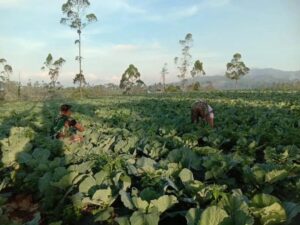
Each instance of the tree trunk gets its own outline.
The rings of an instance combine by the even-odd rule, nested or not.
[[[18,89],[18,100],[21,100],[21,82],[20,78],[21,76],[19,71],[19,76]]]
[[[163,73],[163,86],[164,92],[166,92],[165,83],[165,75]]]
[[[238,83],[237,78],[235,84],[235,89],[237,89],[237,81]]]
[[[185,92],[185,82],[184,77],[181,82],[181,88],[182,92]]]
[[[78,32],[79,38],[79,46],[78,44],[79,48],[79,60],[78,58],[79,62],[79,73],[81,76],[83,72],[82,71],[82,64],[81,49],[81,29],[80,29],[76,32]],[[80,80],[80,98],[82,98],[82,80]]]
[[[79,38],[79,74],[83,73],[82,72],[82,64],[81,49],[81,30],[78,30]]]
[[[193,76],[192,79],[192,91],[194,91],[195,87],[195,76]]]
[[[80,98],[82,98],[82,81],[80,81]]]

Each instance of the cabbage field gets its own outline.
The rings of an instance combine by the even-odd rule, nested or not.
[[[22,224],[33,225],[91,225],[96,224],[123,225],[253,225],[300,224],[300,92],[221,91],[206,93],[133,96],[119,96],[80,100],[57,100],[41,102],[12,102],[0,103],[0,225]],[[70,143],[68,139],[64,141],[52,140],[49,134],[54,119],[58,114],[59,105],[65,103],[73,104],[74,117],[86,127],[84,143]],[[208,100],[215,112],[215,129],[205,124],[190,124],[190,105],[199,98]]]

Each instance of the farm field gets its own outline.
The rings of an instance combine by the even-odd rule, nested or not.
[[[18,224],[76,225],[83,224],[155,225],[159,224],[174,225],[255,225],[300,224],[300,92],[242,91],[221,91],[206,93],[105,97],[97,99],[71,100],[60,100],[40,102],[5,102],[0,104],[0,217],[1,225]],[[82,123],[86,129],[83,134],[85,138],[83,143],[70,143],[67,139],[63,142],[51,139],[49,133],[54,119],[58,114],[59,105],[67,102],[73,106],[74,118]],[[199,98],[206,99],[215,110],[215,129],[211,128],[205,124],[190,124],[190,105]]]

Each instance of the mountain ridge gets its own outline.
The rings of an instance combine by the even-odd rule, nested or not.
[[[275,83],[289,83],[295,81],[300,81],[300,70],[294,71],[287,71],[278,69],[270,68],[252,68],[248,74],[241,78],[238,82],[238,88],[252,88],[267,87],[271,86]],[[198,76],[193,79],[191,78],[187,79],[187,84],[192,84],[194,80],[194,82],[200,82],[200,84],[205,86],[211,83],[215,88],[220,89],[231,89],[235,88],[235,82],[227,78],[224,73],[224,75],[218,75]],[[177,86],[180,82],[170,83]]]

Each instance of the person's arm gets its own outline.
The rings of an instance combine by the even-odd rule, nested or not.
[[[206,122],[211,126],[209,127],[214,128],[214,113],[212,112],[211,111],[207,117],[206,118]]]
[[[195,109],[193,107],[191,110],[191,122],[193,123],[197,123],[197,113]]]
[[[75,127],[78,131],[83,132],[84,131],[84,127],[81,125],[82,124],[76,123]]]
[[[208,123],[211,127],[212,128],[214,128],[214,118],[210,117],[208,117],[207,121]]]

